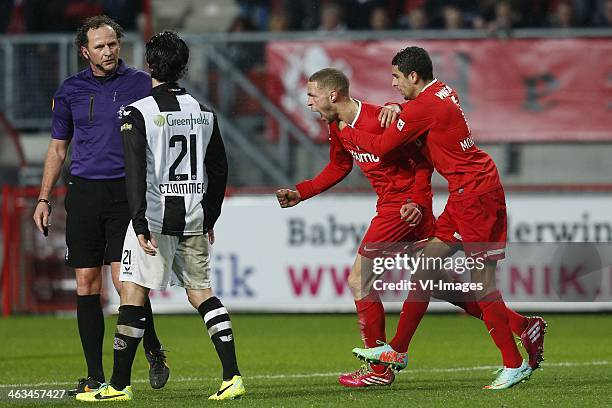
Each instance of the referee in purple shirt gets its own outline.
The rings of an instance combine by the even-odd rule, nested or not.
[[[39,198],[33,217],[38,229],[46,235],[52,206],[49,200],[51,192],[59,177],[69,144],[73,143],[68,191],[64,201],[67,213],[66,230],[66,263],[75,269],[77,285],[77,318],[80,337],[88,370],[87,378],[81,379],[71,394],[98,388],[105,380],[102,362],[102,347],[104,332],[104,321],[100,298],[102,265],[110,263],[114,287],[120,292],[119,272],[124,238],[130,219],[125,184],[124,158],[120,126],[121,113],[130,103],[150,95],[151,79],[147,73],[127,66],[119,57],[122,33],[122,27],[107,16],[97,16],[86,20],[76,34],[75,41],[78,53],[90,64],[88,68],[66,79],[55,93],[52,108],[52,137],[47,153]],[[150,365],[150,383],[153,388],[163,388],[169,376],[165,355],[155,332],[149,299],[145,304],[146,324],[143,342],[145,353]]]

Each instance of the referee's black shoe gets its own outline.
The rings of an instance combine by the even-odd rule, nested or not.
[[[160,349],[147,352],[145,354],[150,366],[149,372],[149,376],[150,384],[153,389],[159,389],[164,387],[168,380],[170,374],[170,370],[166,362],[166,358],[165,351],[161,347]]]
[[[76,388],[68,390],[67,395],[71,396],[75,396],[80,393],[88,392],[93,391],[99,388],[102,384],[102,383],[90,377],[84,378],[79,379]]]

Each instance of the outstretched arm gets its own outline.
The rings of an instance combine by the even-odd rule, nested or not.
[[[305,200],[326,190],[337,184],[347,176],[351,172],[353,164],[353,158],[343,147],[334,130],[331,130],[329,139],[330,143],[330,160],[326,167],[315,177],[310,180],[306,180],[296,185],[296,188],[300,195],[300,200]]]

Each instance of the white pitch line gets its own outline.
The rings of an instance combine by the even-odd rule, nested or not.
[[[308,373],[286,374],[274,374],[247,376],[244,379],[252,379],[256,380],[261,379],[300,379],[322,377],[331,377],[338,376],[340,372],[327,372],[323,373]],[[419,373],[464,372],[492,370],[498,369],[499,366],[490,365],[486,366],[461,367],[443,368],[415,369],[408,369],[400,373],[404,374]],[[556,362],[544,363],[542,368],[571,367],[600,366],[612,365],[612,362],[604,360],[599,361],[583,362]],[[45,382],[25,384],[0,384],[0,388],[27,388],[47,386],[51,386],[70,385],[75,383],[73,382]],[[206,377],[172,377],[170,382],[193,382],[218,381],[218,378]],[[148,380],[141,379],[132,381],[134,383],[148,383]]]
[[[415,372],[415,373],[440,372],[453,372],[474,371],[491,370],[495,370],[500,368],[500,366],[492,366],[461,367],[449,368],[441,368],[421,369],[407,370],[406,373],[410,373]],[[604,360],[599,361],[583,362],[559,362],[543,363],[542,368],[557,367],[569,367],[592,366],[599,366],[608,365],[612,364],[612,362]]]

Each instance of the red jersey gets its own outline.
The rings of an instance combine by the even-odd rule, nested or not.
[[[444,83],[434,80],[423,89],[416,99],[403,105],[398,120],[385,130],[382,135],[368,133],[363,129],[345,127],[341,133],[341,137],[350,139],[365,150],[376,155],[384,156],[399,147],[418,139],[424,141],[423,154],[431,161],[438,172],[448,181],[450,195],[449,199],[459,200],[465,197],[476,196],[501,188],[501,184],[496,166],[490,156],[475,145],[455,91]]]
[[[355,161],[369,181],[378,196],[377,207],[389,203],[405,202],[409,198],[416,203],[427,208],[431,208],[431,176],[433,169],[429,163],[417,150],[414,146],[407,145],[382,158],[368,152],[348,139],[339,137],[340,133],[336,122],[329,124],[330,162],[315,178],[301,182],[296,187],[303,199],[307,199],[328,189],[346,177],[350,172]],[[354,122],[350,126],[368,133],[382,134],[384,129],[380,124],[378,117],[381,107],[356,101],[360,105]],[[410,157],[407,161],[406,155]]]

